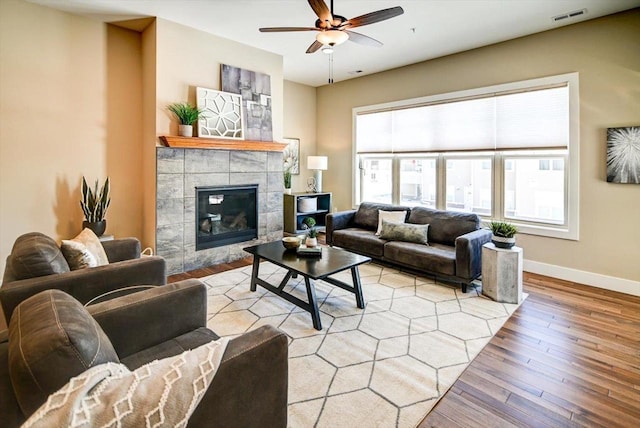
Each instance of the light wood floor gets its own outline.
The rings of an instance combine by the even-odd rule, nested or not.
[[[524,291],[530,295],[474,360],[418,428],[435,427],[569,427],[573,426],[640,427],[640,298],[533,274],[524,273]],[[251,257],[226,265],[220,265],[170,277],[170,281],[203,276],[251,264]]]
[[[532,274],[525,274],[524,291],[530,295],[515,313],[468,367],[419,427],[440,427],[579,426],[640,427],[640,298]]]

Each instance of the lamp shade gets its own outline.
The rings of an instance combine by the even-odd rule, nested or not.
[[[349,36],[346,32],[338,30],[329,30],[325,31],[322,31],[317,34],[316,39],[319,42],[325,45],[335,46],[343,43],[348,40]]]
[[[307,167],[308,169],[317,170],[327,170],[328,168],[328,158],[325,156],[308,156],[307,159]]]

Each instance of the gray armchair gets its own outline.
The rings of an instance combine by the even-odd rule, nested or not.
[[[109,261],[108,265],[71,271],[57,243],[51,238],[41,233],[33,232],[21,236],[17,239],[7,260],[2,284],[0,288],[0,299],[7,325],[16,306],[25,299],[47,289],[59,289],[72,296],[83,304],[104,293],[138,284],[151,285],[166,285],[166,273],[165,260],[158,256],[140,257],[141,249],[140,242],[133,237],[102,242]],[[128,292],[137,291],[131,288]]]
[[[177,355],[188,349],[193,349],[219,337],[206,327],[207,309],[206,286],[198,280],[192,279],[119,297],[84,308],[74,299],[59,290],[49,290],[31,297],[19,305],[9,325],[9,336],[0,332],[0,413],[3,427],[18,427],[53,393],[67,383],[69,379],[98,364],[118,361],[133,370],[151,361]],[[286,335],[274,327],[267,325],[232,339],[226,349],[215,377],[189,420],[188,427],[247,427],[251,426],[286,427],[287,419],[288,371],[288,343]]]

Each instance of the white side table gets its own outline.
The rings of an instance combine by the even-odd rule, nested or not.
[[[510,249],[504,249],[498,248],[492,243],[483,244],[482,253],[482,293],[492,299],[499,302],[506,303],[520,303],[522,300],[522,289],[523,253],[522,248],[514,246]]]

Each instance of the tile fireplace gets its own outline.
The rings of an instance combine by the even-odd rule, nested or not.
[[[283,204],[282,151],[221,150],[162,147],[156,147],[156,253],[167,260],[167,274],[174,274],[241,259],[248,255],[241,249],[247,246],[280,239],[283,232]],[[242,236],[243,242],[225,242],[221,245],[198,244],[197,235],[202,222],[201,215],[210,215],[210,220],[202,225],[204,230],[219,230],[227,221],[230,226],[235,221],[217,211],[223,204],[218,204],[220,192],[211,190],[202,207],[196,200],[196,189],[212,188],[217,189],[243,188],[255,186],[256,201],[255,206],[256,212],[254,221],[245,213],[247,223],[254,230]],[[233,229],[244,223],[242,213],[236,212],[238,217]],[[232,196],[232,200],[241,196]]]

